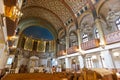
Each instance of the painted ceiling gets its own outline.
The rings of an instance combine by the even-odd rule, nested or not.
[[[27,0],[22,4],[24,4],[21,9],[21,10],[23,14],[23,15],[20,20],[21,21],[27,19],[35,18],[39,18],[45,21],[46,22],[50,23],[56,31],[57,33],[55,34],[57,34],[62,31],[65,32],[66,28],[67,27],[69,27],[65,24],[71,20],[75,26],[76,22],[76,16],[75,16],[86,3],[86,0]],[[36,25],[34,22],[33,25]],[[42,26],[45,27],[47,26]]]
[[[86,0],[27,0],[25,1],[24,1],[23,5],[21,9],[21,10],[23,14],[23,15],[20,20],[22,23],[22,19],[23,20],[27,19],[26,20],[34,18],[38,18],[45,21],[49,23],[45,23],[45,24],[51,24],[54,29],[53,31],[52,29],[52,35],[53,33],[55,34],[59,34],[61,31],[65,33],[65,31],[68,26],[69,25],[66,25],[67,22],[72,21],[75,26],[76,22],[76,18],[75,14],[77,14],[83,6],[87,3]],[[24,33],[31,35],[33,34],[34,37],[41,38],[52,39],[54,38],[50,36],[50,33],[47,37],[46,34],[50,32],[49,31],[45,33],[46,32],[40,31],[38,31],[39,34],[33,32],[31,32],[35,30],[30,31],[26,29],[25,31],[27,31]],[[33,21],[33,25],[37,25],[34,23]],[[41,33],[42,34],[44,33],[44,37],[43,34],[41,37]],[[43,25],[44,23],[40,23],[41,24]],[[32,23],[30,23],[31,25],[32,27]],[[48,29],[51,27],[46,28]],[[45,27],[47,26],[42,26]],[[41,28],[40,30],[42,30]],[[32,28],[33,30],[33,27]]]
[[[32,26],[30,27],[29,27],[23,31],[23,34],[27,35],[25,36],[31,37],[37,39],[49,40],[53,40],[54,38],[54,37],[50,31],[44,28],[36,26]]]

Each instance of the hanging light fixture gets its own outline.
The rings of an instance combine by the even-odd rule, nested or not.
[[[14,21],[18,18],[20,18],[23,14],[17,6],[10,6],[12,7],[5,6],[5,16],[10,18],[10,19]]]

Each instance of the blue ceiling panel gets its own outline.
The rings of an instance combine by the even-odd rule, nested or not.
[[[51,32],[47,29],[42,27],[34,26],[33,26],[26,28],[23,32],[25,35],[38,39],[51,40],[55,39],[54,38],[54,37]]]

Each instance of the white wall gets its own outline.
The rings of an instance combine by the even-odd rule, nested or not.
[[[39,66],[42,65],[47,66],[47,59],[39,59]]]
[[[116,68],[120,68],[120,53],[120,49],[119,48],[117,49],[113,49],[112,52],[113,57],[115,65]],[[119,54],[118,56],[113,55],[115,54],[117,54],[115,53]]]
[[[0,13],[4,13],[4,7],[3,0],[0,0]]]

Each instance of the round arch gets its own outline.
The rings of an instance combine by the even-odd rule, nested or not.
[[[90,11],[86,11],[85,13],[81,14],[80,18],[78,20],[78,26],[80,26],[82,19],[87,15],[92,15],[92,12]]]
[[[98,5],[96,9],[97,16],[98,14],[99,16],[99,12],[102,6],[107,0],[105,1],[106,0],[101,0]]]
[[[62,30],[60,31],[59,31],[58,35],[58,39],[59,39],[65,36],[66,34],[67,33],[63,30]]]
[[[19,22],[21,23],[19,23],[17,28],[21,29],[20,30],[19,34],[20,34],[27,28],[31,26],[39,26],[47,29],[51,32],[55,39],[57,38],[57,31],[53,26],[53,25],[46,21],[42,19],[38,18],[27,18],[29,19],[25,19],[21,21]]]

